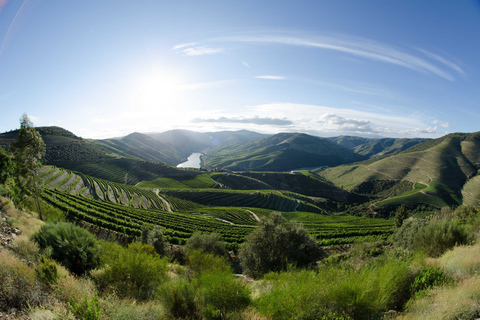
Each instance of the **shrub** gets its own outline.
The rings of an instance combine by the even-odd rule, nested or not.
[[[392,241],[396,247],[408,250],[411,250],[413,246],[413,242],[415,235],[419,232],[417,231],[428,223],[424,220],[420,219],[411,218],[407,219],[403,222],[401,227],[396,229],[392,236]]]
[[[82,275],[96,267],[99,261],[99,246],[98,242],[93,235],[86,230],[70,223],[63,222],[55,224],[51,223],[47,223],[40,228],[33,236],[34,241],[38,244],[41,249],[51,248],[51,257],[55,260],[62,264],[73,273],[77,275]]]
[[[198,249],[190,252],[187,262],[189,268],[197,275],[204,272],[211,272],[217,270],[231,270],[228,261],[223,257],[210,253],[205,253],[202,249]]]
[[[168,243],[166,239],[160,226],[157,225],[151,228],[147,225],[142,225],[141,235],[142,243],[149,244],[153,245],[157,253],[161,256],[167,256],[170,252]]]
[[[373,319],[381,318],[383,312],[393,309],[400,310],[409,297],[409,286],[411,279],[411,272],[407,263],[393,258],[381,258],[381,261],[374,261],[357,270],[353,268],[341,268],[334,266],[321,268],[316,272],[299,270],[266,275],[264,281],[268,291],[254,302],[258,311],[269,318],[278,319]]]
[[[432,221],[427,224],[418,230],[413,239],[412,247],[417,250],[426,254],[431,257],[437,257],[457,245],[461,245],[469,243],[471,239],[466,231],[464,226],[460,225],[457,221],[451,220],[449,221],[444,219],[437,221]]]
[[[36,276],[38,280],[39,280],[43,283],[48,286],[50,286],[57,282],[58,278],[58,273],[57,266],[55,262],[47,258],[43,257],[42,256],[39,260],[38,264],[35,269]]]
[[[272,213],[269,218],[261,221],[255,231],[248,235],[240,250],[239,257],[245,274],[258,278],[271,271],[278,271],[285,270],[289,264],[295,264],[299,267],[304,267],[320,258],[322,253],[315,240],[311,238],[303,227],[293,222],[288,222],[278,213]]]
[[[98,300],[98,296],[97,293],[94,293],[93,297],[89,298],[87,294],[84,295],[83,300],[76,302],[74,298],[71,303],[68,303],[68,305],[73,314],[79,319],[86,320],[96,320],[100,319],[101,312],[100,309],[100,304]]]
[[[197,294],[198,290],[196,281],[190,281],[180,278],[172,282],[165,283],[159,290],[157,296],[160,301],[162,301],[169,315],[174,319],[202,319],[201,309],[197,300]]]
[[[153,298],[158,287],[166,279],[167,260],[159,257],[155,252],[152,246],[139,243],[132,243],[126,248],[121,247],[118,243],[102,243],[101,254],[102,268],[92,273],[92,277],[101,289],[107,290],[112,289],[121,297],[129,297],[141,300],[147,300]]]
[[[413,281],[410,285],[410,290],[413,297],[424,296],[429,289],[435,286],[449,284],[454,282],[454,278],[447,276],[442,270],[437,267],[421,267]]]
[[[218,310],[218,316],[223,319],[228,312],[238,311],[246,308],[250,303],[250,295],[247,287],[234,277],[231,271],[227,270],[220,270],[218,271],[202,273],[199,278],[200,287],[204,305],[203,309],[205,314],[210,315],[211,318],[215,316],[217,312],[211,312]]]
[[[215,254],[221,256],[227,254],[226,243],[220,240],[221,236],[216,233],[207,234],[203,234],[199,232],[195,232],[187,241],[185,245],[185,249],[188,256],[193,250],[201,249],[205,252]]]
[[[447,252],[440,257],[436,261],[437,265],[448,274],[454,277],[459,278],[463,278],[476,275],[480,272],[480,243],[470,246],[460,246],[453,249]]]
[[[42,294],[41,288],[35,280],[35,272],[25,263],[17,259],[11,254],[0,250],[0,310],[8,311],[9,308],[23,309],[29,307],[33,307],[40,304],[44,298]]]

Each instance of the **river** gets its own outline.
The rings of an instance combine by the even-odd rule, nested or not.
[[[202,154],[200,153],[192,153],[188,158],[186,162],[181,163],[177,165],[177,167],[182,168],[200,168],[201,166],[201,159],[200,159]]]

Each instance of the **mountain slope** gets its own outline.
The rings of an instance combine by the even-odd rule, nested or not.
[[[95,140],[94,142],[110,152],[111,153],[116,156],[152,161],[163,162],[172,165],[178,165],[187,154],[177,151],[172,145],[158,141],[147,135],[135,132],[120,139],[113,139]]]
[[[233,131],[207,132],[203,133],[186,130],[178,130],[171,130],[161,133],[154,133],[148,134],[150,137],[163,143],[171,145],[174,149],[181,153],[186,157],[192,153],[196,152],[200,152],[204,149],[221,146],[228,146],[240,143],[245,143],[257,140],[266,137],[265,135],[250,131],[245,130]]]
[[[292,170],[296,168],[307,167],[314,167],[335,165],[363,160],[364,158],[341,146],[326,139],[312,136],[300,133],[281,133],[249,143],[215,149],[208,152],[204,160],[206,167],[221,167],[233,170],[278,171]]]
[[[351,189],[365,181],[381,180],[408,181],[422,184],[429,187],[413,193],[417,198],[434,197],[443,199],[448,206],[462,203],[462,199],[468,192],[469,202],[478,204],[480,200],[480,192],[473,187],[478,180],[477,175],[480,165],[480,132],[469,134],[451,134],[438,139],[426,141],[407,150],[376,161],[369,161],[352,165],[346,165],[319,171],[319,174],[338,185]],[[465,189],[462,195],[461,189]]]
[[[351,150],[360,155],[370,158],[374,158],[406,150],[409,148],[427,141],[431,139],[417,138],[393,138],[371,139],[352,136],[340,136],[338,137],[329,138],[329,139]]]

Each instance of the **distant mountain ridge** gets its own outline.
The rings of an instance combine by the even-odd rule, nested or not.
[[[207,167],[220,167],[240,171],[282,171],[305,167],[331,166],[358,161],[365,159],[364,157],[356,154],[352,151],[327,139],[313,136],[301,133],[281,133],[249,143],[236,145],[229,147],[217,148],[207,152],[204,162]]]

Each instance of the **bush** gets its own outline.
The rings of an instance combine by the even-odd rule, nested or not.
[[[63,222],[55,224],[51,223],[47,223],[40,228],[33,236],[34,241],[38,244],[41,249],[51,248],[51,257],[66,267],[68,270],[77,275],[82,275],[98,266],[99,258],[99,246],[98,242],[92,234],[86,230],[70,223]]]
[[[392,258],[380,258],[380,261],[373,261],[357,270],[353,268],[340,268],[336,266],[323,267],[316,271],[295,270],[287,272],[266,274],[264,280],[265,292],[255,303],[258,311],[271,319],[380,319],[382,313],[392,309],[400,310],[408,299],[410,295],[409,286],[412,276],[408,263]]]
[[[438,257],[446,251],[458,245],[466,244],[470,242],[471,238],[466,231],[464,226],[459,224],[457,221],[453,220],[449,221],[444,219],[437,221],[432,221],[427,224],[418,230],[413,239],[412,247],[417,250],[426,254],[431,257]]]
[[[197,275],[198,275],[204,272],[212,272],[218,270],[226,271],[230,270],[230,266],[226,258],[210,253],[205,253],[202,249],[198,249],[190,252],[187,262],[189,268]]]
[[[231,271],[225,270],[218,270],[220,271],[202,273],[199,278],[199,281],[201,289],[201,295],[204,303],[203,312],[211,318],[217,316],[222,319],[230,312],[237,311],[244,309],[250,304],[250,295],[247,287],[234,277]],[[214,311],[218,310],[218,314]]]
[[[0,310],[8,311],[10,308],[23,309],[36,306],[40,304],[44,298],[42,294],[41,288],[35,280],[35,272],[25,263],[15,258],[13,255],[6,252],[0,251]]]
[[[392,241],[395,246],[407,250],[411,250],[413,246],[414,237],[422,227],[428,223],[426,221],[421,219],[409,218],[402,223],[401,227],[397,228],[392,236]]]
[[[158,287],[166,279],[167,260],[159,257],[155,252],[152,246],[139,243],[132,243],[126,248],[121,247],[118,243],[102,243],[101,256],[102,268],[92,273],[92,277],[101,289],[106,290],[111,289],[121,297],[129,297],[141,300],[147,300],[155,297],[155,293]]]
[[[454,282],[454,278],[445,275],[443,271],[437,267],[421,267],[418,273],[414,279],[410,286],[410,290],[413,297],[424,296],[429,289],[435,286],[449,284]]]
[[[195,232],[187,241],[185,245],[185,249],[188,256],[191,252],[195,250],[202,249],[206,253],[210,253],[221,256],[226,255],[227,251],[225,242],[220,240],[221,236],[216,233],[207,234],[203,234],[199,232]]]
[[[255,231],[248,235],[240,250],[239,256],[244,273],[255,278],[258,278],[271,271],[278,271],[285,270],[289,264],[294,264],[298,267],[303,267],[319,259],[323,254],[314,239],[311,238],[303,227],[293,222],[288,222],[278,213],[272,213],[269,218],[261,221]]]
[[[85,294],[82,301],[77,302],[73,299],[71,303],[68,303],[68,305],[73,314],[79,319],[86,320],[96,320],[100,319],[101,312],[100,309],[100,304],[98,300],[98,296],[96,292],[91,299]]]
[[[160,289],[157,295],[160,301],[162,301],[172,319],[202,319],[201,311],[197,299],[197,286],[195,281],[190,281],[180,278],[172,282],[165,283]]]
[[[149,244],[153,245],[157,253],[161,256],[167,256],[170,252],[168,243],[166,239],[160,226],[157,225],[152,228],[145,224],[142,228],[141,233],[142,243]]]
[[[56,283],[59,277],[56,263],[48,258],[42,257],[39,260],[38,264],[35,269],[36,276],[38,280],[39,280],[43,283],[48,286],[50,286]]]

